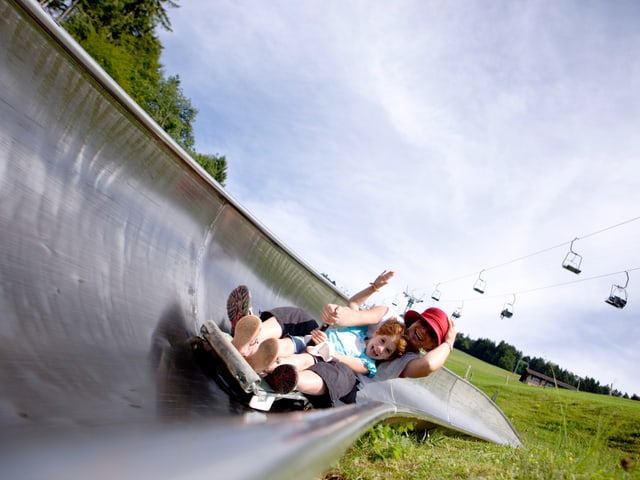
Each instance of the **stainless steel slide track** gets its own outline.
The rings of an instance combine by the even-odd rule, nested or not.
[[[434,423],[504,444],[520,444],[509,421],[485,423],[483,412],[502,414],[487,398],[466,404],[437,379],[451,376],[453,383],[466,384],[449,372],[412,384],[410,397],[423,396],[425,389],[446,389],[431,396],[434,405],[382,396],[327,412],[273,414],[255,424],[197,369],[184,341],[210,319],[226,330],[226,296],[239,282],[250,286],[257,306],[298,305],[317,315],[325,303],[346,301],[338,291],[286,247],[217,184],[138,107],[33,0],[0,0],[0,443],[0,466],[15,468],[13,478],[45,478],[57,478],[46,473],[47,466],[66,465],[74,472],[107,477],[109,472],[94,470],[109,463],[112,451],[122,455],[122,469],[108,478],[133,477],[144,466],[158,471],[156,477],[174,477],[175,470],[161,468],[170,449],[179,450],[175,467],[189,479],[213,467],[219,473],[238,471],[236,478],[254,478],[248,464],[253,452],[269,447],[259,442],[281,445],[272,462],[261,461],[262,478],[287,478],[284,460],[295,466],[292,456],[300,445],[314,445],[303,458],[311,465],[309,479],[370,425],[386,417],[409,413],[434,419]],[[477,421],[457,423],[458,413],[472,407]],[[229,455],[230,439],[238,443],[239,451]],[[399,389],[390,384],[383,388],[390,395]],[[466,395],[483,396],[469,385]],[[140,457],[126,445],[138,445]]]

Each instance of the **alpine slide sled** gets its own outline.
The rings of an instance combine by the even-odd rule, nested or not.
[[[318,315],[325,303],[345,303],[344,296],[285,246],[201,169],[173,140],[164,133],[34,0],[0,0],[0,443],[0,466],[5,478],[211,478],[316,478],[370,427],[381,421],[413,421],[516,447],[522,442],[506,416],[484,393],[445,368],[423,379],[398,379],[368,384],[358,395],[358,403],[327,409],[308,409],[303,395],[279,397],[265,389],[225,345],[227,294],[239,283],[250,285],[254,299],[262,305],[296,305]]]

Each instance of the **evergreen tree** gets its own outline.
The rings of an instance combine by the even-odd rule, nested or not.
[[[525,356],[513,346],[503,341],[496,346],[494,342],[488,339],[482,338],[474,340],[463,333],[458,333],[455,343],[455,347],[460,350],[488,363],[495,365],[509,371],[513,371],[519,359],[528,364],[530,369],[564,383],[578,387],[582,391],[603,394],[610,394],[621,397],[628,398],[628,394],[615,390],[611,391],[611,386],[603,386],[595,379],[588,377],[582,378],[561,368],[557,365],[542,358]],[[634,394],[631,398],[635,400],[640,400],[638,396]]]

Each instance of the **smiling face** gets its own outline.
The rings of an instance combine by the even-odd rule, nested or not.
[[[386,335],[376,335],[368,340],[366,348],[366,355],[375,360],[385,360],[391,357],[397,349],[398,337]]]
[[[416,321],[406,330],[406,337],[409,344],[410,350],[417,351],[421,349],[428,351],[436,348],[439,344],[435,331],[422,320]]]

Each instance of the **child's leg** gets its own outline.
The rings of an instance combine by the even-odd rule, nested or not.
[[[303,336],[310,333],[314,329],[318,328],[319,323],[314,319],[303,309],[296,307],[277,307],[261,313],[260,318],[264,321],[274,319],[279,325],[280,336]]]
[[[241,354],[246,357],[255,353],[259,345],[269,338],[278,339],[281,337],[281,328],[275,318],[262,322],[257,316],[249,315],[238,320],[235,326],[232,343]],[[283,341],[283,355],[292,355],[292,347],[285,346]]]
[[[259,340],[262,341],[268,338],[273,338],[280,339],[283,335],[283,330],[280,324],[275,317],[270,317],[269,319],[262,321],[261,332],[260,330]]]
[[[290,356],[300,352],[303,349],[296,345],[295,340],[291,337],[282,337],[283,333],[281,326],[274,316],[262,322],[261,329],[258,335],[258,344],[269,338],[274,338],[279,339],[279,355],[283,357]]]
[[[326,386],[321,377],[317,374],[309,370],[298,371],[298,380],[296,388],[302,393],[316,396],[326,394],[327,392]]]
[[[321,377],[315,373],[308,370],[297,372],[292,365],[284,364],[277,367],[265,377],[266,381],[273,388],[275,392],[284,394],[292,391],[296,388],[299,392],[311,395],[324,395],[327,391],[325,385]]]
[[[294,366],[299,371],[305,370],[309,368],[316,363],[313,356],[307,353],[300,353],[287,356],[280,355],[278,359],[278,364],[289,364]]]
[[[278,339],[279,351],[279,357],[288,357],[292,356],[297,353],[297,348],[295,344],[294,339],[290,337],[287,337]]]

